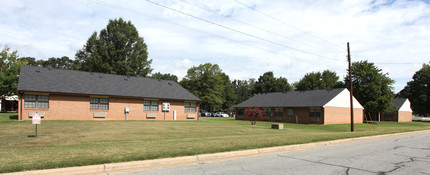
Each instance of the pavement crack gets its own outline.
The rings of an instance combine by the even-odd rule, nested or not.
[[[400,146],[396,146],[392,149],[396,150],[394,149],[405,148],[413,149],[422,150],[430,150],[430,148],[420,148],[414,147]]]
[[[388,171],[380,171],[379,170],[378,175],[384,175],[388,173],[391,173],[398,170],[398,169],[402,169],[400,168],[407,166],[403,164],[413,162],[415,161],[415,157],[409,157],[409,160],[395,163],[393,164],[395,165],[394,168]]]
[[[110,175],[106,170],[106,166],[107,165],[103,164],[103,170],[105,174]]]
[[[338,167],[345,168],[347,169],[346,172],[347,175],[349,174],[349,170],[353,169],[355,170],[367,172],[372,173],[376,173],[368,170],[357,168],[345,166],[336,164],[326,163],[319,161],[313,161],[305,159],[297,158],[288,156],[280,155],[276,155],[279,157],[289,158],[292,159],[304,161],[312,163],[325,165],[329,166],[333,166]]]
[[[350,167],[347,167],[345,174],[348,175],[349,175]]]

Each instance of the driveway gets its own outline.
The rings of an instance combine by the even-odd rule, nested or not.
[[[239,159],[227,161],[187,166],[157,170],[153,170],[127,174],[131,175],[185,174],[187,175],[224,174],[247,174],[251,175],[260,174],[264,175],[269,174],[336,174],[403,174],[411,175],[420,174],[430,174],[430,134],[427,132],[412,135],[400,136],[375,140],[336,145],[328,146],[306,150]]]

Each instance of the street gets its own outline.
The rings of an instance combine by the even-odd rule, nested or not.
[[[430,134],[428,132],[418,134],[379,139],[375,140],[328,146],[306,150],[282,153],[227,161],[203,164],[140,172],[127,174],[130,175],[144,175],[185,174],[189,175],[216,174],[262,174],[260,175],[270,174],[346,174],[350,175],[355,174],[407,174],[411,175],[418,174],[430,174]]]

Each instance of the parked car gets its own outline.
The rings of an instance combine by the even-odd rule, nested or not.
[[[216,112],[215,115],[215,117],[229,117],[229,115],[223,112]]]
[[[207,116],[208,111],[204,110],[200,110],[199,112],[199,116]]]

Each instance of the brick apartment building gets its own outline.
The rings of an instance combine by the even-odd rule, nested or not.
[[[200,99],[173,81],[136,77],[87,72],[46,68],[27,66],[22,66],[21,68],[18,86],[19,100],[19,107],[18,111],[20,120],[30,120],[33,113],[37,113],[41,114],[44,120],[156,120],[198,120],[199,103]]]
[[[340,89],[304,91],[284,92],[279,92],[260,94],[256,95],[245,101],[235,106],[236,119],[241,120],[245,118],[244,109],[247,107],[253,107],[255,106],[263,109],[267,115],[262,120],[271,121],[292,123],[313,124],[332,124],[349,123],[351,122],[350,109],[350,99],[349,90],[345,88]],[[363,108],[359,102],[353,97],[354,117],[354,123],[363,123]]]

